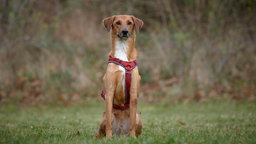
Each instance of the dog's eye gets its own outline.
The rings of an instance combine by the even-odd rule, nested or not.
[[[121,25],[121,23],[122,22],[118,21],[117,20],[116,25]]]
[[[132,22],[128,21],[127,23],[128,25],[132,25]]]

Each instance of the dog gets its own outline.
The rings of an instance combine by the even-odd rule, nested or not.
[[[103,114],[103,118],[100,124],[98,132],[96,136],[98,138],[105,137],[112,137],[112,135],[129,135],[132,137],[136,137],[140,135],[142,131],[142,124],[141,120],[140,115],[137,111],[137,106],[138,102],[140,81],[141,77],[139,74],[137,63],[137,57],[138,53],[135,47],[135,41],[136,35],[143,26],[143,21],[133,16],[129,15],[114,15],[103,20],[103,23],[108,32],[111,31],[111,39],[112,45],[111,50],[109,54],[109,59],[107,69],[105,74],[103,77],[104,87],[102,91],[101,95],[105,101],[105,111]]]

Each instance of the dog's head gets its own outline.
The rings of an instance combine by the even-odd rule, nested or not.
[[[114,16],[106,18],[103,21],[103,23],[106,29],[109,31],[112,29],[112,36],[117,37],[120,39],[127,39],[132,36],[134,35],[134,31],[138,32],[142,27],[143,25],[143,21],[133,16],[129,15],[114,15]]]

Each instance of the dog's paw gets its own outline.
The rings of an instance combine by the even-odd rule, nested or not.
[[[130,131],[130,136],[134,138],[136,138],[135,131]]]
[[[112,131],[106,131],[106,136],[107,138],[111,138],[112,136]]]

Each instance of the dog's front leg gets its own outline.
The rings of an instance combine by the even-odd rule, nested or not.
[[[112,110],[113,96],[113,92],[108,92],[106,95],[106,137],[111,137],[112,135]]]
[[[135,133],[136,127],[136,118],[137,106],[138,92],[139,80],[139,76],[137,72],[137,71],[134,70],[134,74],[133,72],[132,77],[133,79],[132,80],[130,92],[130,136],[132,137],[136,137]]]
[[[106,103],[105,107],[106,113],[106,137],[111,137],[112,135],[112,109],[113,99],[115,87],[114,83],[115,83],[113,78],[114,77],[110,76],[106,78],[105,86],[106,90],[106,95],[105,99]]]

